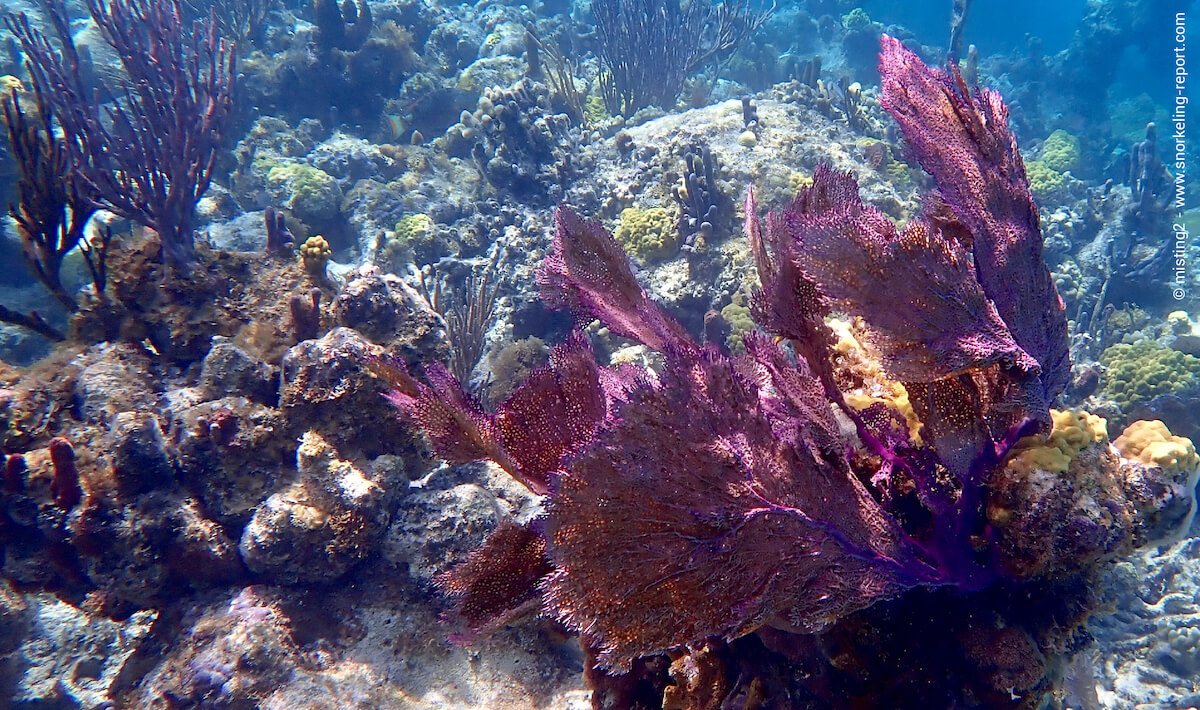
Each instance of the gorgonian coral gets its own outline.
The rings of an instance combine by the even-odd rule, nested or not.
[[[553,244],[537,278],[548,303],[568,307],[582,324],[597,318],[612,331],[663,354],[660,372],[596,366],[586,340],[576,333],[492,414],[468,397],[440,365],[426,370],[426,384],[397,369],[394,401],[427,431],[438,453],[455,462],[489,457],[546,498],[546,515],[524,533],[505,527],[445,583],[473,629],[507,618],[538,584],[544,611],[580,634],[602,670],[643,672],[642,657],[729,642],[756,631],[816,633],[873,604],[919,587],[978,592],[1013,576],[998,561],[984,512],[987,483],[1018,439],[1049,427],[1049,406],[1066,384],[1068,357],[1064,310],[1043,261],[1037,215],[1001,100],[991,91],[969,93],[958,75],[931,69],[886,35],[880,62],[885,103],[938,187],[923,218],[902,229],[859,199],[853,178],[822,166],[790,206],[759,221],[752,193],[747,200],[746,230],[763,286],[753,299],[754,318],[767,334],[747,333],[744,354],[732,356],[699,344],[639,286],[619,243],[598,224],[560,207]],[[833,310],[857,316],[885,374],[906,389],[922,428],[919,442],[909,437],[905,415],[881,400],[860,411],[846,403],[828,316]],[[495,589],[510,589],[512,605],[496,598]],[[487,578],[488,570],[504,570],[505,580]]]

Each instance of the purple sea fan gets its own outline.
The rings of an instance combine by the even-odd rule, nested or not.
[[[621,394],[622,382],[616,373],[602,373],[586,340],[577,333],[553,350],[549,364],[537,370],[491,414],[475,398],[468,394],[445,366],[436,363],[424,369],[425,383],[411,376],[401,363],[375,363],[375,370],[396,386],[387,397],[427,433],[437,454],[457,464],[490,458],[535,493],[547,494],[549,474],[558,469],[562,458],[590,440],[609,408],[609,400]]]
[[[939,573],[918,558],[912,543],[853,475],[843,455],[844,445],[821,449],[822,436],[781,438],[775,432],[790,423],[804,429],[805,421],[776,421],[755,382],[740,372],[755,369],[749,358],[734,362],[713,351],[671,357],[660,388],[636,391],[593,445],[569,463],[569,473],[560,477],[550,498],[546,531],[554,571],[544,584],[546,609],[570,627],[586,633],[604,668],[626,671],[632,659],[714,637],[735,638],[767,625],[814,633],[847,614],[915,585],[937,581]],[[821,386],[809,377],[805,388],[819,392]]]
[[[971,257],[962,244],[933,224],[913,220],[901,231],[882,212],[861,203],[853,177],[820,164],[814,173],[814,184],[778,217],[768,220],[768,241],[778,245],[792,239],[788,252],[803,274],[817,283],[822,294],[832,300],[842,312],[866,318],[889,376],[900,381],[926,382],[999,363],[1022,374],[1036,371],[1039,364],[1019,347],[975,278]],[[839,194],[839,200],[811,208],[809,193],[822,189]]]
[[[686,330],[646,294],[629,271],[628,258],[621,246],[598,222],[583,219],[570,209],[559,209],[556,213],[556,231],[552,247],[537,276],[543,300],[552,306],[568,307],[577,319],[585,323],[594,318],[602,319],[614,334],[639,341],[658,351],[673,349],[694,349],[694,345]]]
[[[1007,126],[1008,110],[998,93],[985,88],[971,93],[955,67],[948,72],[930,68],[896,39],[883,34],[879,66],[882,79],[882,106],[894,117],[922,167],[933,177],[938,189],[927,212],[934,224],[965,239],[964,248],[971,249],[978,281],[1018,345],[1039,364],[1037,387],[1029,387],[1031,414],[1046,420],[1046,408],[1069,383],[1070,369],[1065,308],[1044,261],[1038,211],[1032,197],[1019,149]],[[945,219],[952,214],[954,225]]]
[[[664,354],[661,374],[599,367],[578,332],[493,415],[470,400],[444,368],[429,368],[425,385],[405,376],[393,399],[425,428],[439,453],[454,461],[491,457],[547,499],[545,517],[534,528],[504,531],[455,575],[447,576],[473,629],[485,628],[511,610],[486,593],[495,586],[480,570],[506,569],[502,584],[523,601],[537,578],[545,612],[580,633],[604,670],[629,670],[634,659],[770,627],[811,634],[884,598],[921,586],[948,586],[975,592],[998,578],[983,542],[982,501],[985,481],[1014,439],[1047,417],[1046,406],[1061,390],[1066,352],[1065,317],[1041,257],[1035,212],[998,97],[968,97],[960,78],[930,69],[888,37],[880,65],[893,109],[943,191],[921,220],[902,230],[860,200],[853,179],[822,166],[791,206],[760,223],[748,198],[746,229],[764,287],[753,303],[758,324],[790,347],[757,333],[746,336],[746,355],[731,357],[697,345],[679,323],[645,294],[612,234],[562,206],[552,247],[537,278],[548,303],[569,307],[580,324],[599,318],[611,331]],[[832,333],[823,318],[835,309],[864,316],[888,372],[907,387],[924,428],[922,450],[909,443],[903,418],[880,404],[861,413],[848,406],[835,378]],[[929,515],[893,515],[889,471],[903,472]],[[931,143],[928,136],[946,131],[956,134]],[[844,421],[852,421],[858,437],[844,433]]]
[[[714,637],[735,638],[767,624],[811,633],[870,603],[918,584],[939,582],[941,575],[853,474],[846,458],[847,444],[824,406],[824,386],[803,366],[782,371],[785,359],[776,344],[751,336],[747,356],[732,359],[674,336],[682,327],[647,298],[609,232],[560,207],[554,249],[540,280],[553,293],[581,293],[595,283],[589,273],[603,272],[606,298],[569,300],[578,318],[593,317],[666,354],[666,364],[657,386],[635,386],[606,419],[594,441],[565,463],[566,472],[554,479],[545,526],[549,556],[556,569],[543,584],[547,612],[585,634],[605,668],[627,670],[632,659]],[[610,255],[599,264],[594,255]]]

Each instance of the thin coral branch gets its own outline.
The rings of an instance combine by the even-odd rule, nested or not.
[[[88,0],[88,8],[102,35],[119,56],[126,75],[126,85],[116,88],[88,84],[61,3],[43,2],[44,11],[58,44],[33,27],[25,13],[5,16],[5,25],[16,37],[25,52],[34,86],[45,96],[64,135],[73,166],[91,198],[99,206],[153,229],[159,235],[166,260],[177,266],[189,265],[194,255],[194,207],[210,184],[217,154],[232,109],[236,69],[232,45],[218,37],[216,21],[186,26],[180,0]]]
[[[53,341],[61,341],[65,339],[65,335],[47,322],[35,311],[28,314],[21,313],[0,305],[0,321],[20,326],[37,333]]]
[[[198,21],[211,17],[216,23],[220,37],[235,38],[240,50],[244,42],[257,43],[265,30],[268,16],[279,4],[278,0],[183,0],[187,20]]]
[[[103,231],[99,231],[97,237],[91,238],[85,235],[79,240],[79,249],[92,276],[94,292],[98,298],[103,299],[107,282],[107,256],[114,236],[111,228],[106,226]]]
[[[486,334],[493,322],[500,289],[503,283],[502,277],[497,278],[497,267],[504,257],[503,249],[496,249],[482,271],[470,273],[460,292],[449,285],[447,276],[431,266],[420,272],[419,291],[434,312],[438,313],[445,321],[452,352],[450,369],[460,383],[467,383],[481,358],[486,344]]]
[[[77,305],[73,296],[67,292],[61,281],[60,272],[63,258],[81,242],[86,224],[96,210],[81,193],[72,171],[66,145],[55,136],[52,125],[52,112],[41,92],[36,90],[34,109],[23,107],[18,93],[14,93],[3,102],[3,115],[11,152],[18,169],[18,202],[9,208],[9,214],[16,223],[25,258],[37,277],[68,311],[74,311]]]
[[[526,41],[532,43],[547,58],[544,63],[545,77],[553,92],[555,98],[561,102],[572,122],[586,128],[589,124],[585,103],[585,98],[591,90],[591,82],[582,78],[577,63],[568,56],[564,55],[558,42],[543,41],[534,32],[532,26],[526,31]],[[582,91],[578,88],[577,79],[583,80],[585,85]]]

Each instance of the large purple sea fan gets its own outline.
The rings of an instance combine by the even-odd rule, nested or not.
[[[452,461],[491,458],[546,499],[546,517],[530,528],[503,532],[447,581],[472,629],[488,628],[514,611],[490,593],[500,585],[528,604],[537,579],[543,611],[580,633],[605,670],[626,670],[640,657],[771,627],[813,633],[884,598],[918,586],[946,585],[975,592],[997,579],[982,515],[986,479],[1015,439],[1047,417],[1047,406],[1063,387],[1067,354],[1063,309],[1041,257],[1037,215],[997,96],[967,94],[959,76],[931,70],[888,37],[880,64],[888,105],[942,192],[928,203],[925,219],[902,229],[860,200],[853,179],[822,166],[792,205],[759,223],[752,195],[747,201],[746,229],[764,287],[753,303],[759,326],[772,335],[748,334],[745,355],[730,357],[700,345],[640,287],[621,248],[600,224],[559,208],[553,244],[537,278],[549,303],[570,308],[578,324],[598,319],[612,331],[664,354],[661,373],[598,366],[584,337],[577,332],[494,413],[486,412],[441,367],[427,369],[427,385],[400,372],[395,402],[427,430],[437,452]],[[838,386],[832,332],[823,319],[833,310],[863,316],[889,374],[906,385],[922,427],[923,449],[910,443],[903,417],[879,403],[861,413],[849,406]],[[902,481],[925,511],[894,515]],[[533,536],[541,531],[545,558]],[[504,569],[503,579],[481,573]]]
[[[606,668],[628,670],[629,660],[715,637],[734,638],[766,625],[814,633],[847,614],[914,585],[937,580],[937,572],[917,559],[909,540],[851,472],[841,447],[811,448],[775,435],[779,422],[759,399],[765,392],[738,370],[755,370],[750,359],[736,363],[710,350],[699,354],[671,358],[660,388],[637,391],[594,445],[572,461],[550,499],[546,531],[554,571],[544,585],[547,610],[569,626],[586,633]],[[810,378],[802,385],[818,393],[821,385]]]
[[[972,259],[962,244],[936,226],[924,221],[912,221],[902,230],[878,210],[862,204],[853,177],[820,164],[815,171],[813,187],[806,188],[790,207],[768,220],[767,240],[779,251],[789,242],[787,253],[794,263],[842,312],[867,319],[888,375],[899,381],[925,382],[1000,363],[1022,375],[1036,372],[1039,364],[1019,347],[975,277]],[[822,202],[814,208],[808,192],[837,193],[836,201]]]

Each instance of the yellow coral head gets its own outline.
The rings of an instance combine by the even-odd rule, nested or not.
[[[307,239],[300,248],[300,258],[307,272],[321,276],[332,254],[332,250],[328,242],[321,235],[315,235]]]

